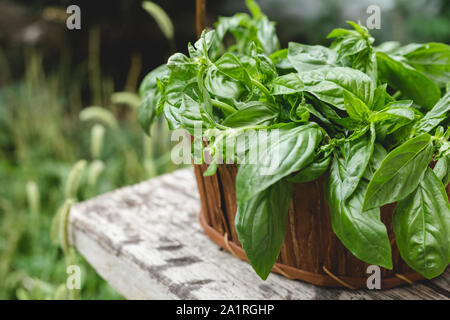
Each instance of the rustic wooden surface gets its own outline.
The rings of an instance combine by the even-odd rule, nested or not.
[[[363,290],[333,289],[318,287],[299,281],[290,280],[272,273],[266,281],[260,280],[248,264],[219,249],[203,232],[197,220],[200,204],[198,192],[194,176],[193,169],[185,169],[106,194],[76,205],[71,212],[70,221],[70,238],[72,243],[102,277],[128,299],[450,299],[450,269],[443,275],[431,281],[425,281],[409,286],[387,290]]]

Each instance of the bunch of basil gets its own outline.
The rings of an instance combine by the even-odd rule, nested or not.
[[[144,79],[140,89],[142,100],[139,110],[139,120],[147,133],[156,116],[164,115],[171,129],[184,128],[193,135],[194,123],[201,123],[214,160],[205,174],[215,174],[218,162],[225,156],[215,151],[229,137],[235,137],[249,130],[268,130],[269,136],[276,133],[278,138],[259,147],[257,164],[239,164],[236,185],[238,208],[235,223],[239,239],[251,264],[260,277],[266,279],[276,261],[285,237],[287,214],[293,191],[293,183],[313,181],[324,175],[333,231],[342,242],[358,259],[392,270],[391,247],[386,228],[380,219],[380,206],[397,202],[393,220],[395,239],[402,257],[409,265],[427,278],[432,278],[442,273],[450,262],[450,205],[445,189],[450,180],[449,114],[450,110],[450,46],[438,43],[400,45],[396,41],[373,46],[374,40],[363,26],[350,22],[352,29],[335,29],[327,36],[334,39],[330,47],[305,45],[291,42],[287,49],[280,50],[274,24],[261,12],[254,0],[246,0],[252,16],[244,13],[219,18],[215,31],[204,32],[196,44],[188,46],[188,56],[178,52],[171,56],[166,64],[155,69]],[[280,161],[276,171],[269,175],[260,175],[260,168],[269,165],[275,151]],[[434,170],[429,166],[435,162]]]

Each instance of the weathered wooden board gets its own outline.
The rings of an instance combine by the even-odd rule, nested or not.
[[[290,280],[272,273],[266,281],[261,280],[253,271],[248,264],[221,250],[205,236],[197,220],[197,215],[200,209],[199,197],[192,169],[183,169],[169,174],[106,194],[76,205],[71,212],[70,221],[70,238],[72,243],[102,277],[128,299],[450,299],[450,270],[435,280],[389,290],[356,290],[320,288],[300,281]]]

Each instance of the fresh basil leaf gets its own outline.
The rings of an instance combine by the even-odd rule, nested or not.
[[[446,114],[450,111],[450,90],[442,97],[430,111],[426,113],[424,117],[419,121],[415,128],[418,133],[429,132],[447,118]]]
[[[288,48],[288,53],[287,57],[291,64],[299,73],[316,69],[329,66],[337,66],[337,54],[335,51],[323,46],[318,45],[312,46],[291,42],[290,41]]]
[[[369,181],[371,180],[373,176],[376,171],[380,166],[382,162],[388,154],[386,150],[381,144],[377,143],[375,143],[373,152],[363,176],[363,178]]]
[[[375,113],[370,116],[370,121],[377,122],[388,120],[404,121],[409,122],[413,121],[415,118],[415,113],[412,108],[398,107],[386,107],[388,108],[382,110],[379,112]]]
[[[155,118],[156,114],[156,110],[157,104],[160,98],[160,93],[156,90],[148,90],[144,96],[141,100],[138,110],[138,119],[142,128],[146,134],[150,135],[150,130]]]
[[[377,52],[378,73],[381,80],[388,83],[392,87],[401,91],[403,95],[411,98],[419,105],[429,110],[433,107],[440,98],[440,89],[434,82],[404,62],[395,60],[394,58],[382,52]]]
[[[265,53],[269,55],[276,51],[280,49],[280,46],[278,38],[276,34],[275,23],[270,21],[267,17],[263,16],[258,22],[256,26],[258,31],[257,32],[257,37]]]
[[[288,179],[289,182],[298,183],[303,183],[310,182],[316,180],[325,173],[329,166],[331,158],[329,155],[321,160],[316,161],[310,164],[303,169],[294,176]]]
[[[267,126],[272,124],[279,116],[280,110],[275,106],[269,103],[261,101],[253,101],[244,105],[241,109],[234,113],[228,116],[222,123],[222,125],[235,128],[247,126],[258,125],[263,125]]]
[[[417,70],[421,72],[436,83],[439,87],[443,88],[450,80],[450,46],[442,43],[428,43],[417,46],[408,52],[404,52],[403,55],[406,59],[408,64],[412,66]],[[397,54],[400,52],[397,49]]]
[[[235,225],[239,240],[251,265],[258,275],[265,281],[277,259],[285,238],[288,209],[292,198],[292,184],[286,181],[281,180],[265,189],[258,192],[251,198],[246,201],[238,203],[235,221]]]
[[[321,100],[332,105],[341,110],[345,110],[344,97],[344,91],[353,95],[370,107],[373,103],[375,86],[373,80],[360,71],[344,67],[325,67],[319,69],[301,73],[299,75],[305,86],[305,91],[307,91]]]
[[[414,109],[409,107],[404,107],[410,103],[406,102],[402,104],[400,100],[399,103],[394,102],[387,105],[386,104],[386,108],[380,111],[372,113],[370,117],[369,116],[369,121],[376,123],[379,130],[382,126],[383,135],[391,134],[400,128],[414,121],[416,116]]]
[[[370,35],[367,28],[349,21],[346,21],[356,30],[348,30],[338,29],[331,32],[328,36],[328,38],[336,38],[334,42],[332,43],[331,48],[337,52],[338,56],[337,60],[345,65],[361,71],[365,73],[375,81],[377,80],[377,69],[376,54],[372,47],[374,40]]]
[[[442,183],[429,167],[427,169],[424,176],[415,190],[403,200],[398,203],[393,216],[393,227],[397,244],[402,258],[407,262],[409,266],[429,279],[433,278],[441,274],[446,268],[450,260],[450,207],[447,194]]]
[[[181,127],[181,119],[180,121],[181,116],[180,112],[181,100],[180,96],[182,96],[177,92],[172,92],[167,95],[163,105],[163,110],[164,116],[167,122],[170,129],[174,130]]]
[[[376,111],[384,108],[386,99],[389,97],[388,93],[386,92],[387,84],[385,84],[378,86],[374,91],[374,101],[371,109]]]
[[[380,221],[380,208],[375,208],[367,211],[363,211],[362,206],[364,196],[367,186],[367,182],[361,180],[355,192],[346,200],[340,200],[339,194],[339,190],[343,180],[339,166],[339,161],[335,156],[331,166],[326,185],[326,192],[330,210],[331,223],[334,232],[348,250],[356,257],[370,264],[378,265],[392,270],[391,247],[385,225]]]
[[[141,100],[138,110],[138,119],[143,130],[148,134],[150,133],[150,129],[153,122],[157,114],[157,106],[161,98],[161,93],[158,88],[157,83],[158,79],[165,79],[169,78],[170,74],[170,69],[165,65],[161,65],[148,74],[144,79],[141,84],[139,89],[139,93]]]
[[[245,94],[246,88],[239,82],[228,77],[217,69],[213,68],[209,68],[206,73],[204,82],[206,88],[211,94],[221,98],[232,99],[238,99]]]
[[[450,182],[450,155],[444,155],[443,157],[438,160],[434,168],[434,171],[436,175],[443,183],[444,187],[448,187],[447,186]]]
[[[302,82],[297,73],[290,73],[273,79],[269,86],[271,90],[272,95],[282,95],[298,93],[304,90],[304,86]]]
[[[144,95],[148,90],[157,89],[156,79],[161,79],[168,78],[170,74],[170,69],[164,64],[156,68],[148,74],[145,77],[142,81],[139,88],[139,94],[142,98]]]
[[[322,138],[322,132],[317,125],[312,123],[291,129],[281,129],[269,131],[266,143],[259,142],[259,149],[256,164],[240,164],[236,180],[236,194],[238,202],[246,201],[271,185],[292,173],[301,169],[313,161],[315,150]]]
[[[209,165],[207,169],[203,174],[203,176],[212,176],[216,174],[218,167],[218,165],[216,161],[212,161]]]
[[[234,79],[242,82],[246,84],[250,84],[250,78],[248,73],[246,69],[242,65],[238,58],[234,55],[230,53],[225,53],[222,57],[217,60],[215,64],[218,69],[225,74],[230,77]]]
[[[375,137],[375,130],[373,126],[369,135],[364,135],[357,139],[346,143],[341,150],[343,158],[337,159],[338,167],[340,171],[341,181],[337,187],[337,195],[339,200],[346,200],[354,193],[368,165],[374,149]]]
[[[370,113],[369,109],[364,102],[357,98],[353,95],[346,91],[343,92],[344,98],[344,104],[347,112],[350,117],[351,118],[358,121],[365,121],[368,117]]]
[[[389,153],[373,176],[369,184],[364,200],[364,210],[367,210],[400,200],[404,198],[414,190],[422,179],[428,166],[432,159],[433,153],[433,147],[430,134],[423,134],[419,136],[409,140]]]
[[[211,49],[212,45],[216,43],[215,41],[216,33],[215,35],[216,30],[212,30],[208,31],[204,30],[203,31],[200,38],[194,44],[194,46],[198,53],[209,59],[209,50]]]
[[[184,93],[181,97],[180,114],[180,122],[184,129],[185,129],[192,135],[194,135],[195,126],[202,125],[202,121],[201,108],[198,102],[194,100]]]
[[[308,108],[301,104],[299,104],[296,109],[295,106],[291,109],[290,118],[290,120],[298,123],[301,122],[308,122],[310,118],[310,112]]]

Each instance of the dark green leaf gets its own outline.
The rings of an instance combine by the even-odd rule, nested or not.
[[[345,200],[349,198],[356,189],[368,165],[374,149],[375,137],[375,132],[373,127],[370,134],[366,134],[355,140],[346,143],[342,149],[342,159],[337,159],[338,165],[342,179],[338,186],[336,188],[337,195],[339,200]]]
[[[282,180],[263,190],[259,191],[250,199],[244,202],[238,204],[235,220],[236,231],[240,242],[252,267],[261,278],[265,280],[269,274],[278,257],[280,250],[285,238],[288,209],[292,198],[292,184]]]
[[[393,216],[393,226],[397,244],[402,258],[407,262],[409,266],[429,279],[433,278],[441,274],[446,268],[450,260],[450,207],[447,194],[442,183],[429,167],[416,189],[406,198],[398,203]]]
[[[358,121],[363,121],[367,119],[369,115],[370,111],[366,104],[364,102],[357,98],[353,95],[346,91],[343,92],[344,96],[344,104],[347,112],[350,117],[351,118]]]
[[[449,90],[436,104],[418,123],[415,129],[420,133],[425,132],[429,132],[447,118],[446,115],[449,110],[450,112],[450,92]]]
[[[428,44],[419,45],[408,52],[404,52],[403,54],[409,64],[435,82],[440,88],[444,87],[450,80],[450,46],[442,43],[426,43]],[[399,50],[395,53],[399,54]]]
[[[316,124],[309,124],[290,129],[281,129],[269,131],[267,140],[263,143],[259,142],[258,156],[255,164],[240,164],[236,180],[236,194],[238,202],[246,201],[271,185],[292,173],[301,169],[310,163],[313,159],[315,150],[322,138],[322,133]]]
[[[324,67],[332,66],[336,66],[337,54],[334,50],[318,45],[314,46],[310,46],[292,42],[290,42],[288,49],[288,59],[292,65],[299,73],[316,69]]]
[[[394,88],[401,91],[403,95],[409,97],[421,106],[427,109],[431,109],[440,98],[440,89],[435,83],[419,72],[405,63],[394,59],[386,54],[381,52],[377,52],[377,60],[379,76],[381,80],[386,82]]]
[[[273,123],[278,117],[280,112],[278,108],[271,104],[266,102],[260,101],[253,101],[244,105],[241,109],[227,117],[222,123],[222,124],[226,126],[235,128],[254,125],[269,125]]]
[[[367,106],[371,106],[373,102],[374,96],[375,85],[372,79],[362,72],[350,68],[340,67],[326,67],[298,74],[305,85],[305,91],[309,92],[321,100],[332,105],[341,110],[345,110],[344,99],[344,91],[355,96],[357,98],[364,102]]]
[[[302,183],[314,181],[316,180],[325,173],[329,166],[331,157],[327,155],[324,159],[316,161],[310,164],[303,169],[293,177],[289,178],[288,181],[295,183]]]
[[[443,183],[444,187],[446,187],[450,182],[450,155],[444,155],[443,157],[438,160],[434,168],[434,171],[436,175]]]
[[[304,86],[302,82],[297,73],[290,73],[273,79],[269,86],[273,95],[282,95],[298,93],[304,90]]]
[[[382,162],[388,154],[386,150],[381,144],[377,143],[374,144],[374,149],[368,165],[365,172],[364,173],[363,178],[369,181],[371,180],[373,176],[376,171],[380,166]]]
[[[427,168],[432,159],[433,151],[433,146],[431,142],[431,136],[427,134],[423,134],[415,138],[409,140],[389,153],[373,176],[369,184],[364,200],[364,209],[367,210],[400,200],[404,198],[414,190],[422,179]]]
[[[367,187],[367,182],[361,180],[357,188],[351,197],[344,201],[339,199],[339,190],[343,180],[341,174],[339,167],[338,159],[334,157],[330,171],[326,186],[327,197],[330,208],[331,223],[334,232],[344,245],[348,249],[358,258],[370,264],[378,265],[392,270],[391,248],[386,228],[384,224],[380,221],[380,208],[363,211],[362,206],[365,191]]]

